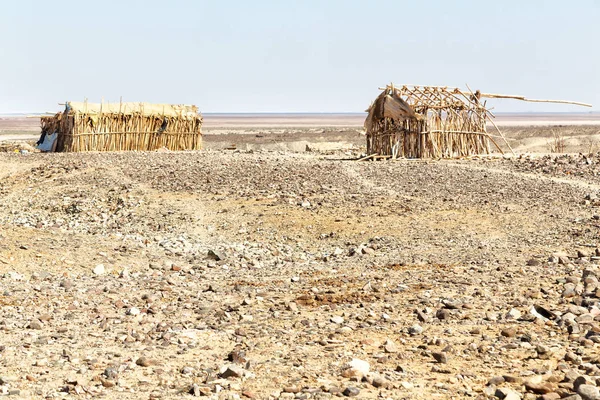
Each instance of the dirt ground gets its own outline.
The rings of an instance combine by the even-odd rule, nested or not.
[[[600,154],[594,148],[580,155],[542,155],[470,160],[357,162],[364,139],[355,128],[307,127],[277,133],[266,131],[206,135],[206,150],[198,152],[100,153],[76,154],[0,153],[0,392],[18,398],[190,398],[196,396],[218,399],[325,399],[335,397],[402,399],[523,398],[527,399],[594,398],[600,373],[600,248]],[[507,128],[508,137],[525,147],[532,136],[552,138],[554,133],[545,127]],[[565,138],[578,138],[582,150],[600,127],[556,127]]]

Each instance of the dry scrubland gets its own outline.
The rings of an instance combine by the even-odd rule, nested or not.
[[[600,155],[550,156],[509,160],[350,162],[357,152],[293,152],[276,149],[281,142],[307,142],[314,148],[330,141],[363,144],[355,131],[325,132],[321,130],[299,135],[225,135],[207,137],[207,151],[190,153],[0,154],[0,392],[23,398],[189,398],[196,396],[228,399],[245,398],[324,399],[341,396],[400,399],[500,398],[599,399],[596,380],[600,375],[600,229]],[[598,134],[596,127],[574,129],[572,136]],[[525,129],[513,128],[513,140],[529,140]]]

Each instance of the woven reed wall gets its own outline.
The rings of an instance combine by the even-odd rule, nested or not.
[[[465,129],[463,121],[452,121],[461,123],[457,125],[438,117],[432,117],[426,120],[409,119],[402,121],[396,121],[386,118],[378,123],[374,131],[367,134],[367,154],[373,154],[390,156],[394,158],[402,157],[409,158],[451,158],[490,153],[490,142],[484,127],[480,130],[466,131],[460,129]]]
[[[136,114],[89,114],[78,112],[63,112],[51,117],[46,117],[41,119],[42,131],[47,133],[58,132],[56,151],[65,152],[104,151],[128,151],[132,150],[145,151],[160,149],[164,147],[170,150],[198,150],[202,148],[202,119],[200,115],[194,118]]]

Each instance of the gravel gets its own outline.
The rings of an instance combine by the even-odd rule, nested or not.
[[[365,398],[517,398],[595,396],[600,359],[600,266],[597,176],[592,168],[598,157],[548,158],[509,160],[357,162],[311,153],[205,151],[200,153],[0,154],[0,270],[1,300],[0,393],[32,398],[79,396],[110,398],[292,398],[323,399],[338,396]]]

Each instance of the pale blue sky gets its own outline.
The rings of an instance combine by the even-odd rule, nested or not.
[[[84,99],[138,101],[197,104],[203,112],[362,112],[378,93],[377,88],[389,82],[473,87],[488,92],[519,94],[534,98],[558,98],[594,103],[594,110],[600,110],[600,0],[554,1],[434,1],[282,0],[224,1],[144,0],[96,1],[0,0],[0,112],[59,111],[58,102]],[[590,111],[578,107],[503,101],[493,101],[497,111]]]

